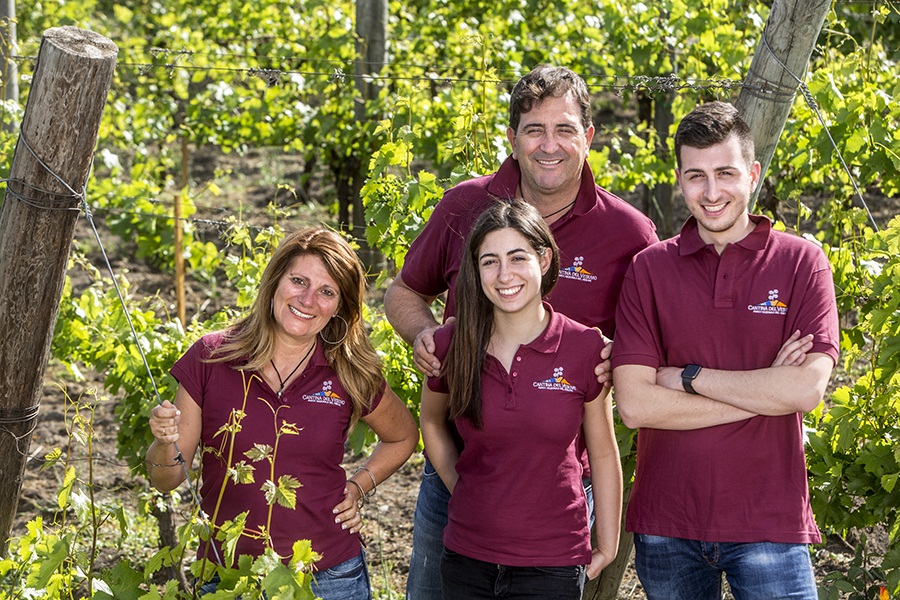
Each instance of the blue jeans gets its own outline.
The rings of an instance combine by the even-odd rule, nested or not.
[[[406,600],[442,600],[441,583],[441,563],[444,550],[443,541],[443,531],[448,521],[448,506],[450,494],[432,465],[426,458],[415,511],[412,550],[406,589]],[[590,516],[590,525],[594,522],[592,489],[590,479],[584,479],[584,484]]]
[[[313,574],[312,592],[323,600],[372,600],[372,595],[365,557],[365,552],[361,550],[360,555],[323,571],[318,571]]]
[[[313,576],[312,589],[313,593],[324,600],[371,600],[372,598],[364,550],[360,555],[323,571],[316,572]],[[215,574],[212,579],[201,586],[197,592],[198,596],[215,592],[220,581],[219,575]]]
[[[635,533],[634,538],[636,570],[648,599],[685,600],[721,600],[723,592],[722,574],[726,577],[735,600],[805,599],[814,600],[818,598],[811,561],[807,545],[763,542],[753,543],[715,543]]]
[[[466,557],[445,548],[441,566],[443,592],[443,600],[493,600],[499,598],[507,600],[580,600],[583,592],[586,569],[584,565],[560,567],[513,567],[490,563]]]

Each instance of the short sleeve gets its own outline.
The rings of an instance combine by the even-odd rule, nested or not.
[[[371,406],[367,410],[363,411],[362,416],[367,416],[373,412],[380,404],[385,394],[387,387],[387,383],[385,379],[382,379],[380,384],[379,389],[372,401]]]
[[[203,337],[192,345],[174,364],[170,370],[171,374],[188,393],[195,402],[202,408],[211,372],[208,360],[212,350],[220,339],[220,335],[212,334]]]

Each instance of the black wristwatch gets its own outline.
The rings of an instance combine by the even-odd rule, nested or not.
[[[697,395],[697,392],[693,389],[692,382],[699,374],[702,368],[700,365],[694,364],[688,364],[683,368],[681,375],[683,387],[686,392],[692,394]]]

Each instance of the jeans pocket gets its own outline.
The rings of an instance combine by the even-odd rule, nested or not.
[[[331,578],[336,578],[347,579],[356,577],[363,572],[365,565],[364,559],[361,555],[352,559],[347,560],[324,571],[327,576]]]
[[[423,477],[427,479],[438,478],[440,477],[430,461],[426,460],[423,469]]]
[[[633,536],[638,539],[640,543],[656,546],[670,545],[677,539],[663,536],[648,534],[636,534]]]

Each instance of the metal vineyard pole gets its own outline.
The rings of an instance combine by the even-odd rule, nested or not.
[[[92,32],[71,27],[58,27],[44,32],[0,214],[0,449],[0,555],[4,555],[16,510],[32,433],[36,423],[43,382],[69,254],[98,135],[100,121],[112,79],[118,50],[113,41]]]

